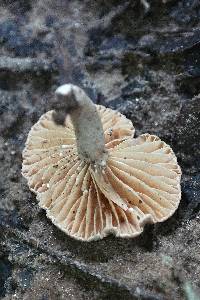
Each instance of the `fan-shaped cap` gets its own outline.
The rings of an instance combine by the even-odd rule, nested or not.
[[[106,146],[108,150],[108,159],[105,167],[101,172],[88,163],[80,160],[77,153],[75,134],[69,115],[66,119],[64,127],[55,124],[52,117],[52,111],[45,113],[32,128],[29,134],[23,154],[23,160],[22,174],[27,178],[30,189],[37,194],[39,205],[47,210],[47,215],[57,227],[74,238],[86,241],[96,240],[105,237],[111,232],[120,237],[134,237],[141,233],[145,224],[163,221],[172,215],[178,206],[181,197],[180,184],[181,171],[174,154],[171,148],[156,136],[145,134],[137,138],[133,138],[134,130],[132,123],[119,113],[101,106],[96,106],[100,116],[104,131]]]

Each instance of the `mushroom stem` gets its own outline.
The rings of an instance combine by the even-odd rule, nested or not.
[[[62,118],[62,122],[59,116],[59,109],[54,115],[54,119],[56,123],[63,124],[67,113],[71,115],[70,116],[75,131],[77,147],[78,154],[81,159],[87,162],[92,163],[94,167],[96,166],[102,167],[106,165],[106,161],[108,156],[105,146],[104,134],[102,124],[98,113],[94,104],[91,100],[82,89],[74,85],[70,84],[66,84],[59,87],[55,92],[58,99],[61,103],[63,120]]]

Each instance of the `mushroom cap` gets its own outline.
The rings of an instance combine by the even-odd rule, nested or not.
[[[39,206],[45,209],[48,216],[56,226],[69,235],[79,240],[88,241],[101,239],[111,233],[119,237],[135,237],[141,233],[146,223],[162,222],[171,216],[177,208],[181,197],[180,181],[181,171],[176,158],[171,148],[157,137],[149,134],[144,134],[137,138],[133,138],[134,130],[131,121],[119,113],[107,108],[96,105],[97,109],[101,118],[105,137],[105,145],[108,150],[108,159],[104,170],[95,169],[93,165],[80,160],[77,153],[76,140],[72,124],[68,115],[64,127],[55,124],[52,117],[53,111],[50,111],[43,115],[30,131],[23,154],[22,174],[27,179],[30,189],[37,194]]]

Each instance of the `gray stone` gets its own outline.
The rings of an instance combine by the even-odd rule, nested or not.
[[[2,1],[0,5],[0,195],[0,295],[4,300],[17,299],[143,299],[161,300],[178,299],[187,299],[185,286],[190,286],[193,292],[198,295],[200,287],[200,254],[199,250],[200,222],[199,187],[200,173],[199,151],[200,147],[199,84],[199,17],[200,6],[199,1],[148,1],[150,7],[146,12],[141,1],[96,1],[86,0],[82,1],[40,0],[34,2],[20,1]],[[98,242],[84,243],[72,239],[61,232],[46,218],[45,213],[38,207],[35,197],[29,190],[25,181],[21,175],[21,154],[29,130],[42,114],[58,105],[54,96],[54,91],[59,84],[69,81],[84,88],[95,102],[119,110],[132,120],[136,129],[136,135],[147,132],[157,135],[171,145],[178,157],[183,173],[182,181],[183,195],[179,208],[173,217],[161,224],[146,226],[144,233],[138,238],[129,240],[110,237]]]

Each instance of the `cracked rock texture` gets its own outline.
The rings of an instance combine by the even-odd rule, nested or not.
[[[16,299],[48,300],[61,299],[134,299],[151,300],[192,299],[186,290],[186,284],[200,299],[200,109],[200,3],[196,0],[165,0],[149,1],[149,10],[145,9],[141,1],[63,0],[7,1],[1,0],[0,5],[0,251],[0,298],[5,300]],[[131,240],[119,239],[110,236],[102,241],[87,243],[78,242],[68,237],[56,228],[45,216],[45,212],[38,207],[35,197],[29,190],[25,181],[21,175],[21,153],[30,128],[42,114],[57,105],[54,95],[56,87],[65,82],[71,82],[84,88],[94,102],[120,111],[133,121],[137,135],[148,132],[157,135],[171,145],[177,155],[183,172],[182,183],[182,201],[175,215],[167,221],[161,224],[146,226],[144,233],[140,237]]]

